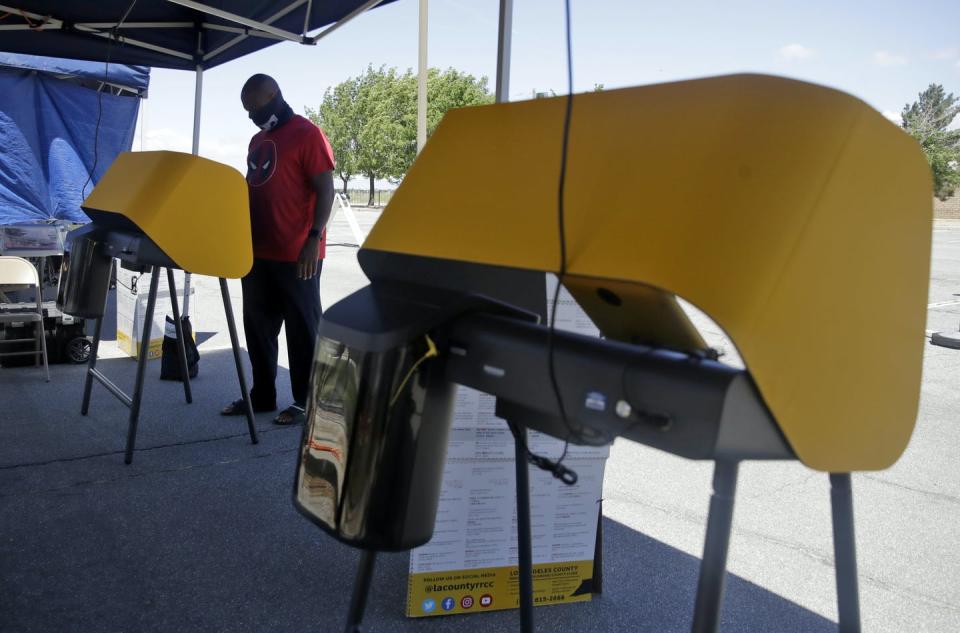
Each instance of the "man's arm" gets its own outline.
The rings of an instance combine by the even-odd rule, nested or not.
[[[298,263],[298,279],[309,279],[315,276],[318,268],[317,264],[322,234],[330,217],[334,196],[333,172],[330,170],[311,177],[310,182],[317,194],[312,227],[318,234],[314,237],[308,237],[307,241],[302,249]]]

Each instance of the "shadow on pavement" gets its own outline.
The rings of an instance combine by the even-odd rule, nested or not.
[[[184,404],[181,384],[158,381],[159,363],[152,362],[148,370],[137,451],[130,467],[122,462],[128,410],[97,385],[89,417],[79,416],[83,366],[53,366],[49,385],[33,368],[0,371],[0,627],[5,631],[342,631],[358,553],[330,538],[295,512],[290,497],[301,427],[276,427],[269,414],[257,416],[260,444],[251,445],[242,418],[222,418],[217,411],[239,391],[230,350],[203,352],[192,405]],[[607,518],[604,522],[605,593],[589,603],[540,608],[536,613],[539,631],[647,631],[660,633],[688,631],[699,560]],[[368,610],[366,631],[517,631],[517,613],[505,612],[411,620],[404,617],[408,554],[380,555]],[[834,632],[836,624],[746,580],[729,576],[723,631]],[[132,385],[135,362],[125,359],[101,361],[102,370],[126,390]],[[278,378],[278,393],[289,394],[288,376]]]
[[[207,341],[215,336],[218,333],[216,332],[199,331],[201,332],[195,332],[196,340],[197,345],[201,345]]]

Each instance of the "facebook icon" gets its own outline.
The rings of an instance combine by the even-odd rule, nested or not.
[[[447,597],[442,600],[441,605],[444,611],[448,611],[452,610],[455,606],[456,602],[452,597]]]

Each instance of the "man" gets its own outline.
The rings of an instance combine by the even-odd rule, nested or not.
[[[293,403],[274,419],[275,424],[287,425],[297,423],[303,419],[318,322],[321,315],[319,280],[325,249],[325,227],[330,215],[334,193],[333,173],[334,161],[330,145],[322,131],[310,121],[294,113],[285,101],[275,80],[267,75],[257,74],[248,79],[241,90],[241,101],[251,120],[261,129],[249,143],[247,172],[254,260],[252,269],[242,280],[244,325],[248,351],[253,371],[253,384],[250,395],[254,412],[274,411],[277,407],[276,380],[279,330],[285,323]],[[223,415],[245,415],[245,400],[237,400],[221,410]]]

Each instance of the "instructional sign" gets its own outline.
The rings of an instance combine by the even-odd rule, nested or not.
[[[425,617],[518,608],[518,591],[514,440],[505,421],[495,416],[495,397],[462,387],[458,392],[433,540],[411,552],[407,607],[408,617]],[[604,468],[609,448],[569,445],[564,464],[577,473],[578,483],[569,487],[542,470],[529,468],[534,572],[534,604],[541,605],[588,601],[592,596],[595,550]],[[557,328],[597,335],[596,328],[568,293],[562,289],[557,312]],[[532,431],[527,433],[529,450],[556,459],[563,452],[563,441]],[[555,278],[547,276],[548,314],[555,287]]]

